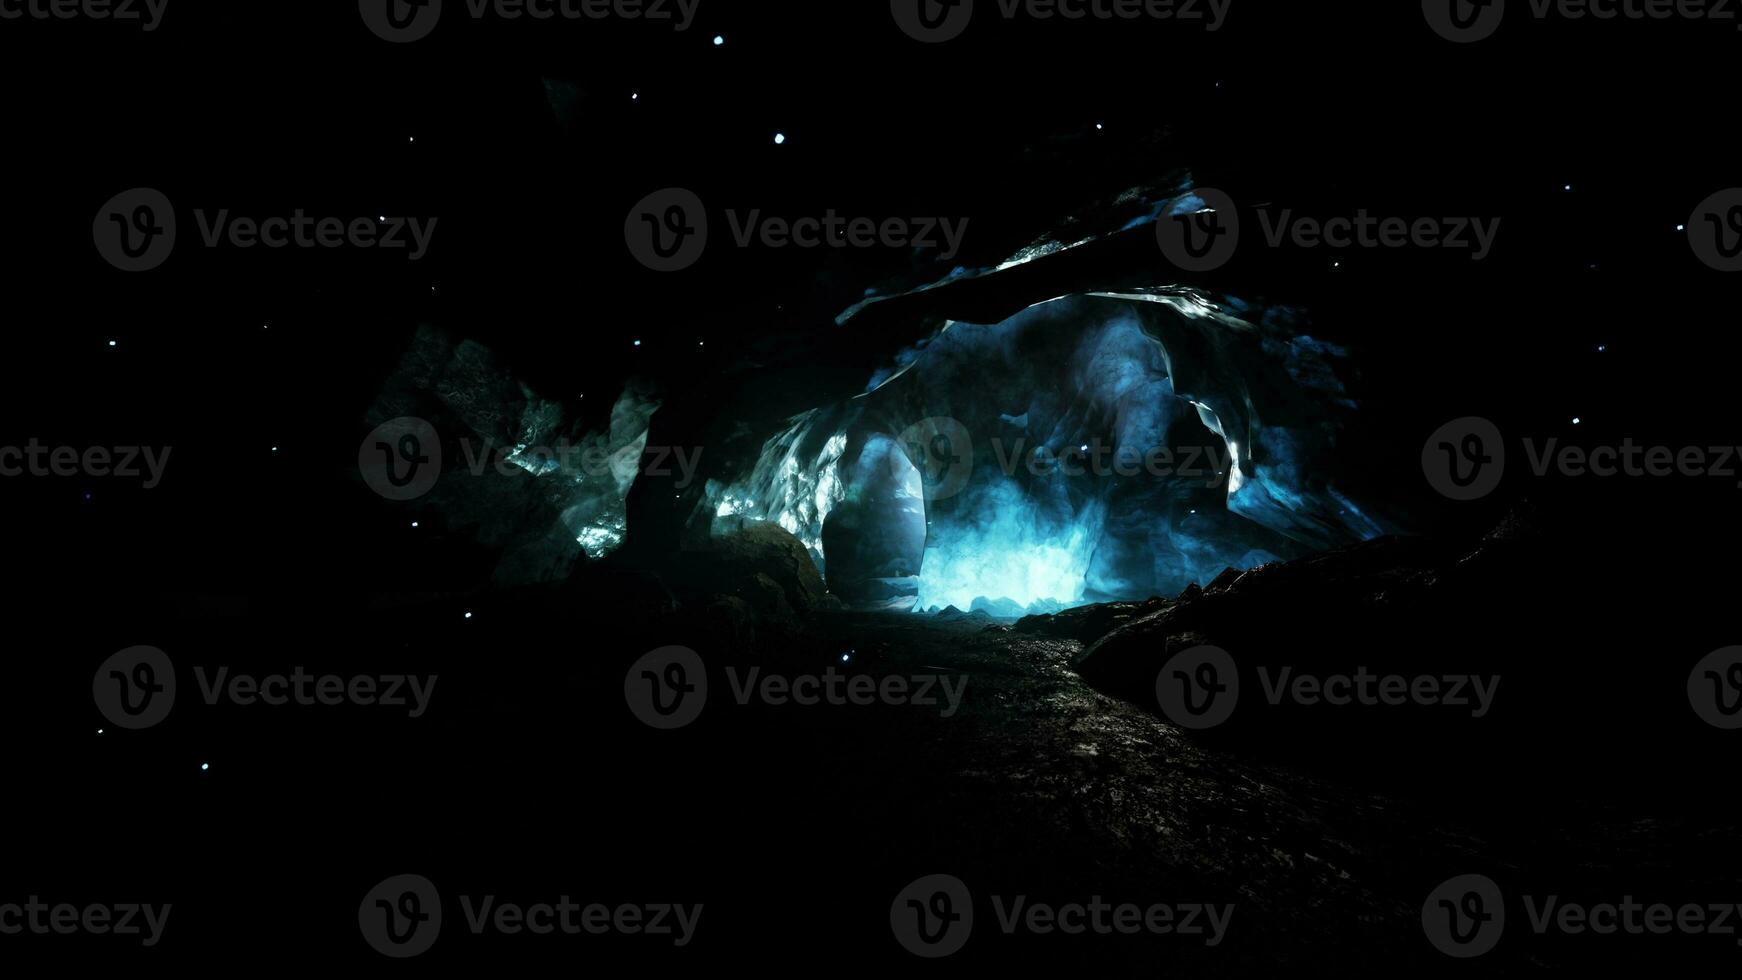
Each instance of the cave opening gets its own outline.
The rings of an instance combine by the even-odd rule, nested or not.
[[[749,521],[775,520],[806,545],[832,591],[851,608],[932,611],[950,608],[1010,618],[1091,603],[1173,594],[1222,573],[1374,536],[1381,530],[1339,487],[1345,473],[1302,461],[1326,458],[1354,409],[1333,367],[1343,352],[1293,330],[1280,314],[1244,319],[1245,308],[1217,305],[1188,290],[1062,296],[989,324],[949,321],[873,377],[862,394],[803,413],[768,440],[745,478],[710,488],[719,534]]]
[[[856,608],[911,610],[918,592],[927,535],[923,477],[903,446],[887,433],[875,432],[863,439],[844,486],[843,499],[830,510],[822,523],[821,549],[827,557],[826,576],[831,591]]]

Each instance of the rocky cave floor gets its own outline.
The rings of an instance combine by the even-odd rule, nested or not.
[[[768,564],[752,586],[674,605],[652,576],[605,569],[582,602],[576,586],[451,597],[361,597],[309,618],[304,600],[144,602],[90,628],[99,645],[148,634],[183,664],[229,663],[239,670],[411,670],[441,675],[425,718],[373,708],[278,712],[201,704],[190,681],[171,721],[142,737],[88,739],[73,755],[84,789],[34,800],[19,880],[67,880],[57,862],[125,829],[139,847],[111,848],[83,883],[170,889],[186,909],[180,938],[318,962],[373,961],[355,935],[356,898],[389,874],[424,873],[447,891],[518,898],[705,902],[707,913],[689,947],[641,937],[443,937],[443,960],[476,964],[624,957],[654,972],[733,961],[774,973],[874,973],[973,966],[1110,966],[1175,976],[1364,975],[1383,969],[1511,975],[1592,965],[1735,962],[1735,936],[1536,936],[1516,894],[1588,901],[1730,902],[1742,894],[1742,835],[1732,803],[1733,742],[1689,716],[1685,678],[1705,636],[1670,643],[1664,624],[1690,625],[1652,595],[1602,595],[1574,571],[1544,579],[1534,536],[1499,530],[1477,542],[1387,541],[1230,577],[1176,599],[1083,608],[1027,620],[801,609],[811,585]],[[1204,641],[1305,666],[1423,671],[1505,665],[1493,715],[1481,722],[1420,708],[1271,709],[1248,680],[1234,722],[1193,733],[1166,722],[1144,689],[1168,652]],[[1228,937],[1004,935],[990,898],[1040,902],[1233,903]],[[966,678],[958,712],[918,705],[737,704],[727,670]],[[1422,936],[1422,902],[1437,884],[1464,873],[1485,873],[1508,889],[1508,924],[1499,948],[1474,961],[1445,958]],[[890,936],[890,902],[909,881],[938,872],[959,876],[975,894],[976,924],[966,948],[943,961],[914,960]],[[691,646],[709,663],[708,707],[687,728],[654,732],[625,706],[624,674],[635,658],[667,643]],[[88,690],[87,665],[70,663],[48,690]],[[1617,614],[1540,615],[1575,602]]]

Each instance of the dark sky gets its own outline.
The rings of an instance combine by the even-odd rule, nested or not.
[[[1004,22],[989,1],[962,39],[928,47],[900,33],[885,2],[704,3],[689,31],[642,23],[473,20],[456,1],[429,39],[393,46],[366,31],[352,3],[171,4],[157,31],[81,21],[0,20],[0,67],[13,193],[0,248],[9,283],[12,380],[0,401],[5,440],[80,443],[169,442],[199,479],[156,491],[62,480],[16,488],[45,519],[21,536],[54,570],[89,575],[76,555],[109,552],[118,576],[166,566],[208,583],[242,567],[266,574],[346,547],[357,423],[416,327],[427,321],[489,343],[541,391],[602,407],[631,373],[680,392],[793,336],[823,335],[836,312],[910,263],[905,254],[719,250],[685,273],[662,276],[639,267],[623,247],[623,215],[648,191],[682,185],[716,205],[778,214],[961,215],[976,223],[966,256],[989,263],[1079,206],[1176,167],[1247,202],[1320,215],[1500,216],[1504,228],[1489,259],[1409,250],[1258,250],[1197,284],[1307,309],[1316,333],[1358,345],[1377,418],[1396,418],[1405,458],[1421,421],[1480,413],[1544,431],[1577,414],[1591,433],[1693,442],[1727,439],[1733,322],[1732,282],[1695,262],[1677,228],[1708,193],[1737,184],[1724,106],[1741,37],[1730,23],[1537,20],[1519,3],[1495,38],[1460,47],[1431,33],[1417,6],[1235,2],[1218,32],[1170,22]],[[161,270],[128,276],[106,266],[91,247],[91,216],[113,193],[158,187],[183,210],[231,208],[236,214],[421,215],[439,219],[429,255],[182,248]]]

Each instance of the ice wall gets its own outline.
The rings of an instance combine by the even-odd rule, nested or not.
[[[950,323],[874,376],[869,391],[851,400],[801,415],[768,442],[752,473],[740,481],[708,487],[719,514],[779,521],[817,553],[832,585],[892,579],[857,558],[844,569],[824,547],[830,513],[846,499],[856,502],[855,540],[877,533],[876,513],[889,489],[868,479],[865,456],[899,445],[919,479],[924,549],[911,590],[913,608],[980,607],[1006,613],[1173,592],[1222,572],[1377,535],[1390,528],[1366,512],[1340,484],[1339,434],[1357,409],[1339,379],[1347,353],[1298,332],[1286,311],[1260,311],[1183,288],[1061,296],[994,324]],[[898,517],[884,519],[889,534],[902,535]]]

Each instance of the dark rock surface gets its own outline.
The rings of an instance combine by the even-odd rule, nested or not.
[[[756,523],[717,540],[705,563],[716,566],[723,582],[748,575],[757,581],[754,591],[771,604],[783,600],[793,611],[809,613],[827,605],[826,589],[822,578],[804,545],[783,528],[771,523]]]
[[[1685,686],[1691,665],[1727,636],[1715,610],[1692,596],[1721,587],[1717,578],[1618,578],[1611,565],[1584,557],[1609,546],[1580,528],[1548,528],[1524,505],[1486,532],[1463,538],[1384,538],[1286,563],[1269,563],[1171,598],[1089,607],[1019,621],[1018,634],[1071,638],[1083,643],[1074,666],[1089,685],[1158,714],[1157,681],[1165,662],[1180,651],[1206,644],[1227,651],[1239,668],[1238,707],[1227,721],[1190,736],[1202,743],[1350,779],[1378,788],[1450,794],[1477,782],[1540,799],[1620,778],[1657,792],[1680,793],[1690,769],[1720,765],[1725,751],[1689,710]],[[1297,697],[1298,681],[1360,674],[1434,679],[1444,695],[1459,683],[1467,704],[1334,704]],[[1710,645],[1666,642],[1662,617],[1711,637]],[[1475,684],[1492,685],[1491,707],[1477,716]],[[1537,765],[1517,764],[1520,753],[1541,759]]]
[[[1018,620],[1014,628],[1020,632],[1090,642],[1104,635],[1115,627],[1136,618],[1154,613],[1170,605],[1170,600],[1153,598],[1139,602],[1121,602],[1097,604],[1077,607],[1057,613],[1026,616]]]
[[[1451,875],[1484,872],[1511,889],[1597,900],[1733,901],[1742,873],[1742,834],[1729,799],[1729,734],[1711,730],[1714,760],[1665,752],[1645,725],[1603,703],[1609,726],[1652,748],[1648,764],[1674,779],[1652,783],[1630,756],[1607,754],[1597,774],[1571,764],[1594,751],[1586,738],[1507,742],[1500,753],[1466,747],[1484,766],[1462,773],[1393,714],[1367,715],[1353,768],[1322,749],[1280,764],[1273,741],[1324,745],[1326,718],[1307,711],[1244,742],[1176,728],[1147,704],[1094,689],[1076,672],[1088,643],[961,614],[961,618],[815,611],[792,645],[770,645],[748,599],[727,596],[630,621],[576,595],[617,581],[612,601],[663,594],[659,581],[600,570],[584,585],[463,597],[402,597],[392,609],[360,608],[347,639],[384,668],[439,674],[432,711],[414,722],[397,710],[249,716],[213,740],[211,712],[195,704],[150,739],[87,739],[67,768],[88,778],[65,794],[34,803],[55,834],[21,860],[20,880],[50,880],[68,850],[114,831],[113,800],[150,801],[173,778],[200,803],[203,822],[155,805],[133,805],[128,825],[158,846],[115,854],[123,870],[173,866],[188,925],[210,941],[261,941],[283,922],[311,925],[300,955],[355,956],[355,897],[384,875],[413,870],[460,894],[499,894],[520,901],[702,901],[709,910],[695,947],[625,943],[621,949],[659,972],[704,952],[787,976],[851,950],[841,975],[887,975],[915,964],[889,937],[891,897],[919,876],[947,872],[967,882],[977,900],[974,936],[950,968],[1093,969],[1184,977],[1498,975],[1734,957],[1731,938],[1649,936],[1637,942],[1561,942],[1532,935],[1516,903],[1501,947],[1475,962],[1448,961],[1424,942],[1420,922],[1424,896]],[[1347,603],[1381,600],[1417,607],[1445,583],[1431,543],[1400,541],[1250,573],[1250,581],[1194,599],[1070,611],[1052,624],[1139,615],[1109,635],[1191,626],[1227,643],[1265,614],[1298,607],[1290,581],[1337,608],[1302,628],[1348,635]],[[172,603],[122,609],[117,620],[194,664],[232,657],[240,670],[278,670],[331,640],[329,617],[350,614],[336,599],[312,617],[300,596],[258,600],[236,615],[184,617]],[[1234,903],[1228,940],[1216,947],[1177,936],[1005,935],[993,896],[1051,902]],[[737,698],[749,666],[783,673],[965,681],[957,711],[913,703],[808,706]],[[685,643],[709,663],[709,701],[696,723],[676,731],[653,731],[629,715],[624,672],[648,649]],[[300,852],[274,878],[279,890],[242,902],[220,900],[258,888],[258,861],[188,861],[187,853],[247,854],[294,840]],[[1373,787],[1374,746],[1400,745],[1394,759],[1434,777]],[[86,696],[89,668],[80,661],[57,680],[26,676],[29,689]],[[458,931],[443,956],[482,966],[500,953]],[[1637,669],[1607,681],[1638,693],[1651,685]],[[291,778],[320,785],[320,793],[286,793]],[[119,633],[99,609],[90,628]],[[574,955],[595,955],[581,936]]]

